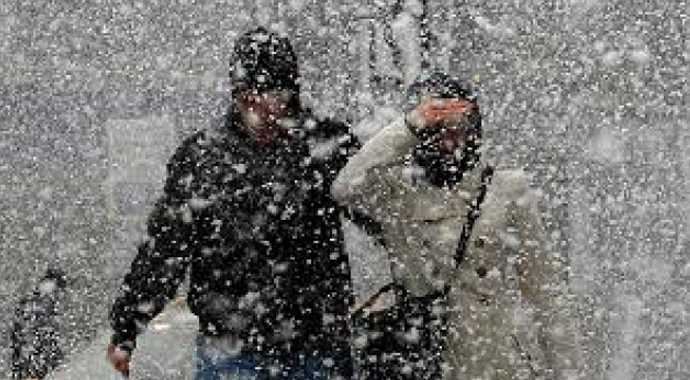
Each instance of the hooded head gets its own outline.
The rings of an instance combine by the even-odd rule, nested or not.
[[[233,91],[233,100],[236,105],[235,112],[241,122],[242,127],[258,142],[265,145],[272,143],[279,137],[286,134],[286,127],[300,109],[299,96],[299,72],[297,58],[288,40],[261,27],[244,34],[237,42],[234,49],[233,64],[230,73]]]
[[[236,43],[233,54],[233,64],[230,71],[230,75],[234,93],[250,90],[261,92],[280,90],[290,91],[295,94],[299,94],[299,69],[296,55],[288,39],[268,31],[263,26],[243,34]]]
[[[38,292],[44,295],[54,294],[65,289],[67,285],[67,280],[66,275],[64,271],[58,268],[53,267],[49,267],[46,271],[44,275],[41,279],[38,285]]]
[[[421,143],[416,147],[413,158],[416,163],[424,168],[428,179],[433,183],[439,185],[446,185],[458,182],[462,177],[463,173],[475,167],[480,157],[479,149],[481,145],[482,124],[476,95],[469,84],[457,78],[440,71],[436,71],[429,74],[420,76],[408,89],[404,107],[408,115],[426,98],[445,99],[458,99],[470,101],[476,105],[476,112],[472,112],[462,123],[457,130],[461,130],[463,134],[454,133],[454,128],[450,128],[448,132],[439,134],[437,129],[421,129]],[[462,136],[462,140],[453,154],[441,151],[439,140],[445,136]]]
[[[477,101],[477,97],[469,84],[456,77],[452,77],[441,71],[434,71],[427,74],[423,74],[418,77],[412,85],[408,88],[405,101],[405,110],[409,111],[418,105],[423,97],[427,96],[439,98],[460,98],[475,102]]]

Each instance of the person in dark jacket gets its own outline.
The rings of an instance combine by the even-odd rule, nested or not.
[[[344,124],[326,120],[318,120],[300,104],[297,59],[288,40],[260,28],[243,35],[236,43],[231,71],[233,103],[221,128],[198,133],[185,140],[170,160],[163,196],[156,204],[148,222],[148,240],[141,244],[111,311],[111,322],[114,332],[107,356],[116,369],[126,375],[137,336],[175,294],[189,267],[191,273],[187,302],[200,323],[197,356],[197,379],[216,379],[229,374],[240,378],[317,379],[348,378],[352,377],[347,310],[350,300],[350,276],[347,258],[343,251],[338,207],[330,195],[331,183],[357,145]]]
[[[60,306],[65,290],[66,282],[64,273],[60,269],[49,268],[31,294],[21,299],[16,310],[11,332],[12,366],[13,378],[18,380],[37,379],[42,379],[53,369],[61,364],[64,356],[60,343]]]

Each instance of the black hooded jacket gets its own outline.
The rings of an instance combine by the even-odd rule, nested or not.
[[[276,140],[272,146],[260,146],[242,130],[238,115],[230,110],[221,130],[198,133],[185,140],[170,160],[163,196],[156,204],[148,222],[148,240],[141,245],[111,312],[111,322],[114,329],[113,343],[133,342],[143,326],[159,313],[173,296],[189,268],[191,281],[187,299],[192,312],[198,316],[202,333],[208,335],[236,334],[242,338],[244,351],[266,354],[289,351],[326,352],[348,354],[348,337],[347,308],[350,301],[350,276],[347,258],[343,251],[338,209],[330,194],[331,183],[357,145],[345,125],[336,122],[316,120],[308,110],[298,109],[294,119],[296,127],[288,138]]]

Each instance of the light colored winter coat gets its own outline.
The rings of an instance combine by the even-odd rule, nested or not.
[[[454,256],[468,212],[468,204],[476,199],[480,191],[482,164],[465,175],[460,183],[449,191],[422,181],[415,181],[402,160],[418,141],[400,118],[377,134],[353,157],[334,183],[332,189],[335,198],[341,203],[357,209],[381,223],[394,278],[416,296],[422,296],[450,285],[448,322],[449,328],[444,356],[444,379],[460,380],[567,379],[575,378],[578,360],[570,303],[563,274],[562,261],[558,254],[547,249],[538,203],[537,193],[529,188],[527,174],[518,170],[496,170],[468,242],[464,260],[459,268],[455,267]]]

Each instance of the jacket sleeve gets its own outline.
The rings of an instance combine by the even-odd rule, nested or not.
[[[312,155],[319,156],[318,150],[322,150],[324,146],[327,151],[333,150],[332,154],[328,155],[325,175],[327,184],[332,184],[335,179],[351,157],[355,155],[361,147],[360,141],[352,132],[347,124],[328,119],[323,121],[321,127],[312,132],[315,140],[322,142],[322,149],[316,148],[316,152],[312,150]]]
[[[193,178],[195,164],[193,144],[187,141],[175,153],[168,164],[168,175],[164,188],[164,194],[156,203],[149,217],[147,227],[148,236],[146,241],[139,245],[137,254],[133,262],[110,312],[110,320],[113,330],[112,343],[119,344],[127,342],[133,347],[137,335],[156,315],[160,313],[166,304],[175,294],[179,285],[184,279],[196,238],[196,233],[187,201],[191,198],[190,183]]]
[[[386,205],[388,192],[394,190],[381,174],[400,162],[405,155],[409,153],[418,141],[405,125],[404,119],[400,117],[383,129],[367,142],[356,155],[352,156],[333,184],[331,190],[334,197],[338,203],[353,207],[359,211],[371,216],[386,211],[382,208]]]
[[[542,220],[537,197],[534,193],[529,192],[517,201],[518,205],[515,217],[519,219],[518,228],[520,235],[519,256],[517,263],[519,286],[522,297],[534,311],[537,342],[544,360],[542,371],[545,379],[577,379],[577,371],[580,359],[574,315],[573,298],[568,288],[563,260],[557,253],[549,250],[545,237],[545,230]]]

